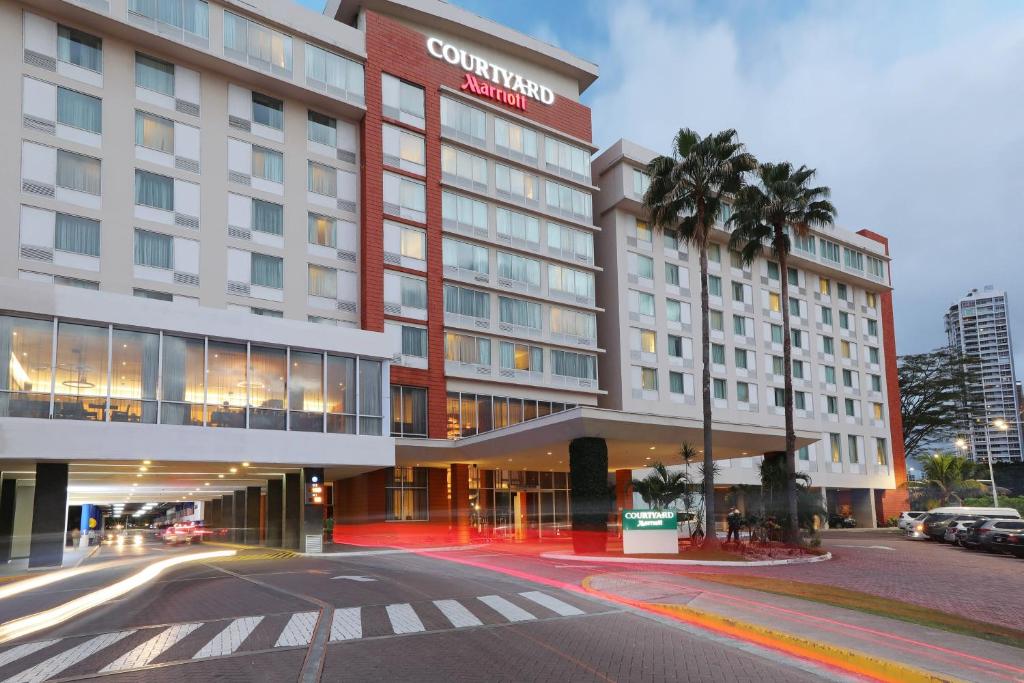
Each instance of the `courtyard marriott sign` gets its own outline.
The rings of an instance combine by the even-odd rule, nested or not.
[[[437,38],[431,37],[427,39],[427,49],[430,55],[453,65],[458,65],[466,71],[464,79],[460,89],[510,105],[522,111],[526,111],[527,105],[526,98],[530,98],[547,105],[553,104],[555,96],[551,89],[536,83],[502,67],[491,63],[476,55]]]
[[[677,514],[675,510],[622,510],[622,521],[623,554],[678,554],[677,521]]]
[[[668,529],[675,530],[677,526],[677,515],[675,510],[625,510],[623,514],[623,530],[661,530]]]

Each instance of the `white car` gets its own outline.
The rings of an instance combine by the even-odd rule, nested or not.
[[[912,529],[913,524],[924,517],[928,513],[923,511],[905,511],[900,513],[897,524],[898,528],[904,531],[908,531]]]

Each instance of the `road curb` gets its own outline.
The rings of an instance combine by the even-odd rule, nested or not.
[[[697,566],[732,567],[756,567],[792,565],[813,563],[827,561],[832,559],[831,553],[803,558],[794,558],[782,560],[734,561],[653,559],[577,555],[551,552],[539,554],[541,558],[567,561],[590,562],[616,564],[647,564]]]

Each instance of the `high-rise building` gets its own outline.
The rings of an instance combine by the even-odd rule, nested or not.
[[[945,316],[945,326],[950,347],[970,359],[975,369],[973,380],[966,390],[966,406],[961,407],[964,412],[964,437],[970,455],[977,460],[999,462],[1021,461],[1022,457],[1021,408],[1015,373],[1007,294],[989,285],[980,290],[973,289],[951,306]]]

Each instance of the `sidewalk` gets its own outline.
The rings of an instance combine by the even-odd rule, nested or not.
[[[17,559],[0,565],[0,583],[6,582],[59,569],[67,569],[77,567],[99,550],[101,545],[87,547],[65,548],[61,566],[29,569],[28,564],[28,558]]]
[[[583,583],[587,590],[598,595],[667,608],[667,612],[683,620],[713,628],[720,625],[782,641],[780,634],[841,656],[849,650],[877,660],[894,662],[930,673],[944,680],[983,681],[1024,681],[1024,650],[988,641],[819,603],[701,581],[675,574],[645,571],[609,573],[591,576]]]

